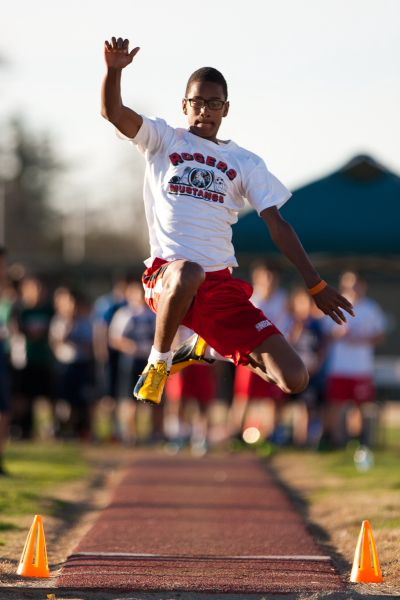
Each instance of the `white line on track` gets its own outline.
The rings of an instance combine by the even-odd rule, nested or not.
[[[233,555],[225,556],[203,555],[195,556],[154,554],[150,553],[128,553],[106,552],[76,552],[67,558],[72,559],[81,557],[106,558],[118,558],[147,559],[170,560],[212,560],[216,561],[235,560],[272,560],[277,561],[282,560],[305,561],[331,561],[331,557],[323,555]]]

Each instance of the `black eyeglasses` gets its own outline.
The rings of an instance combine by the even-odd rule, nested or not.
[[[227,102],[219,99],[214,99],[206,100],[202,98],[185,98],[189,103],[192,108],[200,109],[206,106],[211,110],[221,110],[226,103]]]

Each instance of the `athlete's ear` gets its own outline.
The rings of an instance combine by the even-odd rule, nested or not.
[[[187,113],[187,102],[186,98],[183,98],[182,101],[182,109],[184,114],[186,115]]]
[[[226,101],[225,106],[224,104],[223,115],[221,116],[226,117],[229,111],[229,107],[230,107],[229,101]]]

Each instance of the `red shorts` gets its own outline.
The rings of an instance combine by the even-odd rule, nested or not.
[[[216,379],[213,367],[210,365],[203,365],[191,365],[182,371],[170,376],[167,381],[166,388],[168,398],[172,401],[182,401],[193,399],[197,400],[202,407],[208,406],[216,397]]]
[[[266,381],[246,367],[240,365],[236,368],[234,388],[234,395],[237,400],[245,402],[254,399],[271,399],[278,402],[283,401],[286,397],[286,395],[279,387],[272,383]]]
[[[229,269],[225,269],[214,272],[207,272],[205,280],[199,288],[190,308],[181,323],[193,330],[206,340],[209,345],[222,355],[233,360],[235,364],[247,364],[249,354],[270,336],[281,333],[268,319],[262,311],[254,306],[249,300],[253,291],[252,287],[249,283],[233,277]],[[157,312],[159,297],[162,290],[162,278],[169,263],[161,259],[156,259],[151,267],[144,272],[142,280],[144,285],[146,302],[153,311]]]
[[[374,381],[371,377],[368,376],[352,377],[332,376],[328,378],[327,387],[327,400],[332,403],[339,403],[353,401],[359,404],[374,401],[376,393]]]

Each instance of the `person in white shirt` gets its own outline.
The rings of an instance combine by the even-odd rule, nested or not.
[[[331,342],[327,364],[328,435],[336,446],[344,445],[349,438],[348,423],[348,415],[353,413],[349,409],[354,406],[359,408],[355,412],[360,416],[361,425],[359,433],[362,439],[366,436],[367,422],[371,413],[371,403],[375,402],[374,363],[375,348],[384,340],[386,321],[383,311],[375,301],[366,297],[367,285],[365,280],[360,274],[353,271],[346,271],[340,278],[340,290],[355,307],[356,314],[353,319],[341,327],[327,319],[324,325],[325,332],[329,335]]]
[[[117,402],[113,416],[116,429],[116,437],[126,443],[133,443],[136,439],[136,407],[131,398],[132,383],[134,384],[146,365],[154,336],[155,324],[155,316],[144,301],[143,287],[139,281],[133,280],[127,284],[125,292],[126,305],[119,308],[115,313],[111,321],[109,329],[109,346],[120,353],[118,368]],[[153,422],[154,429],[158,426],[158,422]],[[153,412],[153,417],[157,413]]]
[[[299,271],[320,309],[338,322],[345,321],[344,311],[353,312],[350,303],[322,280],[310,261],[292,227],[281,217],[279,209],[292,195],[279,180],[270,173],[262,159],[231,141],[220,140],[217,136],[222,120],[229,112],[227,84],[222,74],[211,66],[198,69],[189,79],[181,106],[188,122],[188,129],[175,129],[161,119],[148,119],[124,105],[121,96],[121,76],[123,68],[131,63],[139,48],[129,49],[129,40],[115,37],[105,43],[105,58],[107,70],[102,89],[102,115],[136,146],[146,160],[144,191],[145,210],[149,228],[151,253],[143,279],[148,304],[157,314],[155,338],[147,366],[135,386],[134,395],[138,400],[161,404],[164,385],[171,369],[173,356],[171,345],[179,325],[183,324],[197,332],[186,361],[180,360],[181,367],[194,358],[222,358],[250,366],[264,378],[277,384],[285,393],[301,392],[308,384],[308,373],[299,356],[262,311],[250,303],[251,285],[232,277],[231,271],[237,264],[234,254],[231,226],[235,223],[246,199],[266,223],[274,241]],[[182,357],[178,350],[174,357],[178,369],[177,356]]]

